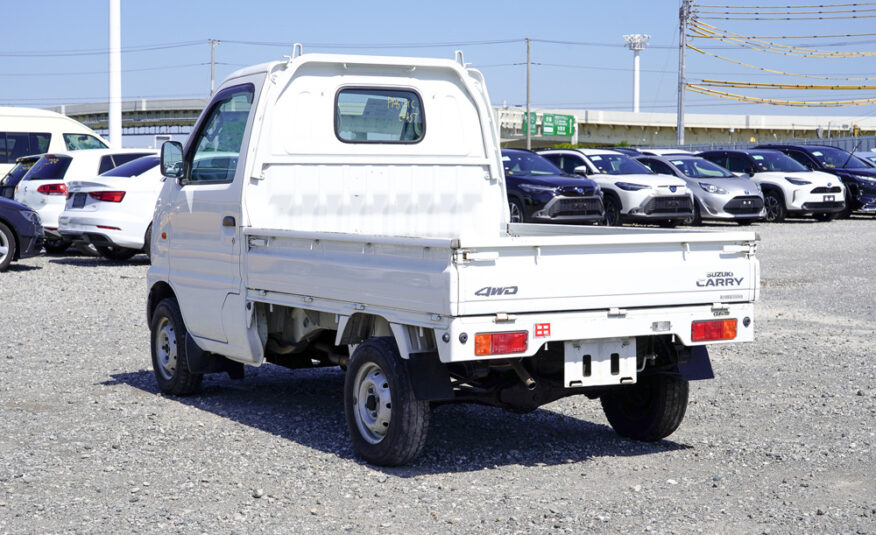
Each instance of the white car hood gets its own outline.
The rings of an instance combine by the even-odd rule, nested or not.
[[[662,174],[632,174],[620,175],[600,174],[595,176],[605,179],[622,182],[627,182],[652,186],[677,186],[687,188],[687,183],[678,177]]]
[[[761,172],[756,174],[754,178],[761,180],[783,181],[786,177],[809,181],[814,186],[830,186],[841,185],[841,181],[834,175],[818,171],[807,171],[803,172]]]

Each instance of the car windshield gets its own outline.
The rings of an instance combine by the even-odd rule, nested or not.
[[[0,184],[17,183],[31,168],[37,160],[36,158],[19,161],[17,165],[10,170],[0,181]]]
[[[671,160],[669,161],[686,176],[692,178],[734,178],[737,176],[720,166],[702,158],[686,158],[684,159]]]
[[[64,141],[66,146],[66,150],[79,150],[100,149],[109,148],[100,139],[88,134],[63,134]]]
[[[632,159],[627,156],[619,154],[600,154],[596,155],[589,155],[587,156],[601,173],[613,175],[644,174],[654,174],[648,168],[639,162]]]
[[[820,148],[811,150],[811,154],[818,160],[821,165],[827,168],[869,168],[870,166],[849,153],[843,150],[830,147],[818,147]]]
[[[565,173],[545,158],[536,154],[526,152],[504,151],[502,153],[503,164],[506,175],[521,176],[550,175],[564,175]]]
[[[158,166],[160,159],[158,156],[151,155],[138,158],[117,167],[104,173],[102,176],[126,177],[133,177],[138,176]]]
[[[809,170],[806,167],[784,154],[776,151],[772,152],[762,151],[764,152],[754,152],[750,153],[751,158],[753,159],[758,167],[758,172],[804,172]]]
[[[27,173],[22,180],[62,180],[64,177],[69,166],[72,161],[71,157],[67,156],[45,155],[39,159]]]

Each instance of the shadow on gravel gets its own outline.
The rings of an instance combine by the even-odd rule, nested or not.
[[[24,272],[43,269],[41,266],[36,266],[24,264],[14,262],[8,266],[7,269],[8,272]]]
[[[89,267],[124,266],[147,266],[151,263],[145,256],[137,257],[136,256],[129,260],[123,261],[114,261],[105,259],[102,257],[83,256],[78,256],[55,258],[49,260],[50,263],[62,265],[71,265]]]
[[[665,440],[654,443],[633,442],[620,437],[608,426],[585,421],[546,409],[540,409],[525,415],[514,414],[495,408],[461,404],[438,406],[432,410],[429,434],[423,455],[410,466],[390,468],[372,467],[377,470],[400,477],[413,477],[418,475],[475,471],[509,465],[538,466],[585,462],[596,457],[630,457],[692,448],[687,445]],[[267,365],[260,368],[247,368],[247,377],[242,381],[233,381],[223,374],[205,377],[200,395],[184,397],[165,396],[167,400],[182,403],[339,457],[366,464],[354,456],[347,433],[343,410],[343,371],[331,368],[290,371],[276,366]],[[106,386],[128,385],[151,394],[162,396],[150,369],[112,375],[113,379],[100,384]],[[599,403],[580,397],[581,402]]]

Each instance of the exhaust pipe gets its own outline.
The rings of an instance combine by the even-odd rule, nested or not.
[[[538,386],[534,379],[522,365],[522,359],[513,359],[509,361],[511,366],[528,390],[532,391]]]

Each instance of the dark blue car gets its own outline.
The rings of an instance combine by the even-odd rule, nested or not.
[[[502,149],[502,156],[511,218],[511,222],[556,223],[572,224],[601,222],[604,217],[602,193],[598,185],[592,180],[579,176],[567,174],[543,157],[531,151],[515,149]]]
[[[12,261],[37,255],[42,251],[44,235],[38,214],[23,204],[0,196],[0,272],[5,271]]]
[[[756,147],[779,150],[810,169],[833,174],[841,180],[846,190],[846,209],[841,215],[846,217],[853,211],[876,213],[876,168],[846,151],[835,147],[819,145],[800,145],[767,144]]]

